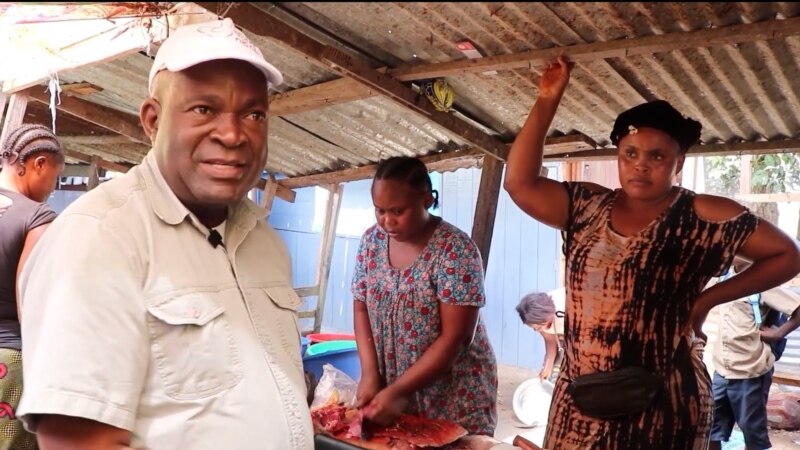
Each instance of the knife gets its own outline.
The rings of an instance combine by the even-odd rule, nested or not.
[[[373,437],[374,433],[374,428],[371,421],[364,416],[362,411],[361,433],[359,438],[363,441],[368,441]]]

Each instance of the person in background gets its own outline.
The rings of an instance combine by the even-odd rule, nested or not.
[[[17,297],[17,281],[20,273],[33,249],[56,216],[55,212],[45,203],[55,188],[65,162],[63,147],[53,133],[44,125],[24,124],[11,131],[3,143],[0,158],[2,169],[0,173],[0,273],[0,429],[0,450],[27,450],[37,448],[35,436],[24,429],[23,424],[16,416],[23,385],[21,353],[21,338],[20,319]]]
[[[542,381],[546,380],[554,381],[557,376],[563,357],[564,341],[564,323],[563,319],[564,297],[565,293],[563,287],[550,293],[530,293],[524,296],[516,308],[521,320],[524,324],[542,335],[545,343],[545,353],[544,362],[538,378]],[[559,311],[555,306],[554,296],[559,298]]]
[[[245,197],[259,179],[267,158],[268,86],[282,83],[282,75],[229,19],[179,27],[160,46],[150,73],[149,96],[140,107],[140,120],[153,146],[140,165],[78,198],[57,218],[33,252],[20,278],[25,389],[18,415],[37,436],[41,450],[178,450],[313,450],[314,443],[301,361],[297,311],[300,301],[291,286],[290,258],[281,238],[264,220],[265,212]]]
[[[708,441],[712,410],[711,382],[700,353],[705,340],[701,327],[710,309],[717,305],[770,289],[794,277],[800,270],[800,253],[793,239],[731,199],[699,194],[674,185],[676,175],[681,171],[688,149],[700,139],[701,124],[683,115],[665,100],[651,101],[629,109],[617,116],[609,139],[618,148],[619,190],[584,182],[558,182],[541,176],[544,141],[569,80],[572,64],[562,56],[541,74],[539,94],[529,116],[510,150],[504,186],[515,203],[535,220],[562,230],[566,267],[565,358],[556,384],[543,448],[554,450],[596,448],[611,450],[654,448],[665,450],[705,449]],[[709,279],[726,271],[736,253],[753,261],[751,268],[739,275],[703,291]]]
[[[496,425],[497,370],[495,357],[479,309],[486,304],[482,260],[475,244],[466,233],[428,212],[429,208],[438,206],[438,193],[433,191],[427,168],[418,158],[394,157],[380,162],[371,190],[377,223],[365,232],[360,243],[353,282],[355,332],[362,371],[357,393],[357,400],[367,419],[387,425],[402,412],[457,422],[472,434],[493,436]]]
[[[742,430],[747,450],[764,450],[772,447],[768,433],[767,402],[776,359],[779,355],[774,354],[771,344],[782,340],[800,326],[800,295],[784,287],[776,287],[766,291],[719,306],[719,332],[713,351],[715,373],[713,379],[714,410],[709,450],[721,450],[721,442],[729,440],[735,423]],[[734,261],[733,270],[736,274],[742,273],[750,266],[750,262],[737,256]],[[778,327],[765,323],[775,313],[787,314],[790,318]]]

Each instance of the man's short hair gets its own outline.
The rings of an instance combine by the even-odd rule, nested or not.
[[[527,325],[542,325],[552,320],[556,312],[555,304],[551,296],[545,293],[536,292],[525,295],[517,306],[516,309],[523,323]]]

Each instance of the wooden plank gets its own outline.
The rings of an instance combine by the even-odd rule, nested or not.
[[[327,291],[327,287],[336,235],[336,230],[340,208],[343,188],[343,184],[337,184],[332,186],[328,186],[329,194],[326,209],[326,214],[322,234],[322,238],[320,249],[317,279],[318,293],[314,328],[315,332],[320,332]]]
[[[295,177],[279,181],[279,184],[288,188],[295,189],[322,184],[331,184],[368,179],[374,175],[377,165],[373,164],[364,166],[336,171]],[[465,168],[476,167],[483,159],[484,152],[477,149],[444,152],[420,157],[430,171],[445,172]],[[556,155],[596,148],[596,144],[590,137],[577,133],[558,137],[548,137],[545,142],[545,154]]]
[[[301,319],[315,318],[316,316],[316,312],[317,311],[314,310],[310,311],[304,311],[298,312],[298,318]],[[313,330],[309,330],[306,334],[313,332],[316,332]]]
[[[11,95],[9,101],[7,110],[4,117],[2,130],[0,133],[0,147],[4,143],[8,135],[9,134],[23,123],[27,106],[28,100],[27,92],[22,91]]]
[[[493,157],[505,160],[508,153],[508,145],[504,143],[494,136],[487,134],[475,127],[449,114],[437,111],[424,96],[416,93],[410,88],[389,76],[373,68],[366,62],[343,52],[339,49],[322,44],[281,21],[248,3],[239,3],[236,7],[231,9],[227,15],[239,26],[257,35],[275,39],[295,49],[307,57],[310,62],[333,70],[340,74],[354,79],[363,85],[380,93],[397,102],[409,110],[447,129]],[[222,4],[214,2],[200,2],[196,3],[212,12],[220,11]]]
[[[800,16],[783,20],[773,20],[754,23],[676,33],[671,33],[610,41],[534,50],[526,52],[473,59],[467,59],[402,68],[391,69],[387,72],[396,79],[404,81],[453,76],[490,71],[496,71],[518,69],[531,69],[535,65],[541,65],[551,61],[562,55],[567,56],[574,62],[586,62],[612,58],[621,58],[687,49],[712,47],[782,38],[800,34]]]
[[[319,285],[315,286],[312,286],[299,288],[295,288],[295,291],[298,296],[302,298],[309,297],[317,296],[319,292]]]
[[[150,140],[141,127],[139,117],[78,98],[66,96],[61,96],[61,103],[57,105],[57,109],[91,123],[109,130],[117,134],[125,136],[136,142],[151,145]],[[30,99],[45,104],[49,104],[50,100],[49,94],[42,92],[36,87],[30,91]]]
[[[354,80],[347,78],[342,78],[314,85],[271,96],[269,102],[269,116],[281,116],[305,112],[321,108],[368,98],[378,95],[376,91]]]
[[[773,374],[772,380],[774,384],[778,384],[792,386],[800,387],[800,375],[796,374],[781,372],[777,372]]]
[[[295,203],[296,193],[290,188],[286,187],[282,185],[278,182],[275,195],[276,196],[290,203]],[[266,189],[267,180],[260,178],[255,187],[262,190],[262,191]]]
[[[267,211],[267,216],[268,218],[272,208],[273,201],[276,195],[277,189],[277,183],[273,174],[269,174],[269,176],[263,189],[264,195],[260,206]]]
[[[64,145],[115,145],[136,144],[138,143],[125,136],[117,135],[75,135],[73,136],[59,136],[58,139]]]
[[[121,164],[99,159],[97,164],[100,168],[121,173],[125,173],[129,171],[131,167]],[[79,152],[73,150],[65,149],[65,156],[88,164],[91,164],[93,157],[89,155]]]
[[[96,156],[92,156],[90,165],[88,182],[87,183],[87,190],[91,190],[95,188],[99,185],[99,164],[100,158]]]
[[[503,171],[504,163],[493,158],[485,158],[482,171],[472,230],[472,238],[475,242],[482,257],[484,272],[487,268],[494,227]]]
[[[338,171],[290,178],[278,181],[279,184],[287,188],[294,189],[318,185],[335,184],[372,178],[377,168],[377,164],[372,164],[355,168]],[[422,156],[420,158],[426,165],[430,171],[435,171],[446,162],[461,161],[468,165],[475,166],[483,157],[484,153],[476,149],[445,152],[432,155]]]
[[[552,155],[570,153],[590,150],[594,150],[598,147],[597,143],[589,137],[581,133],[577,133],[573,134],[546,138],[544,149],[544,155]]]
[[[692,156],[715,156],[749,154],[754,155],[783,153],[800,151],[800,139],[786,139],[782,140],[751,142],[745,142],[726,144],[695,145],[689,148],[688,154]],[[544,156],[544,161],[569,161],[614,160],[617,156],[617,148],[605,148],[601,149],[554,155],[548,155]]]
[[[751,185],[752,171],[752,155],[742,155],[740,159],[740,185],[739,194],[750,194],[752,189]]]

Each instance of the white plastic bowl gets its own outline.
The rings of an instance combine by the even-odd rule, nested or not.
[[[512,404],[515,415],[518,421],[523,425],[527,427],[541,426],[546,425],[553,393],[554,385],[548,381],[541,382],[538,377],[523,381],[514,392]]]

